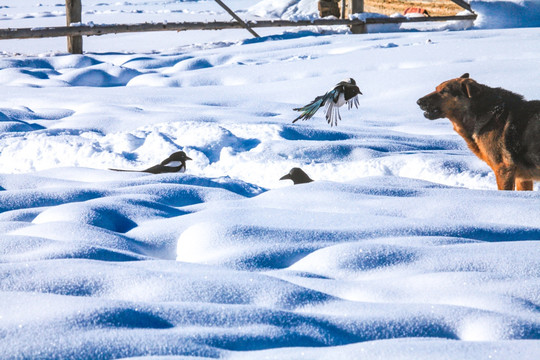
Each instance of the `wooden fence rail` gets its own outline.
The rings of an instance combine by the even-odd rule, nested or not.
[[[59,27],[24,28],[4,29],[0,29],[0,39],[20,39],[73,36],[88,36],[134,32],[171,31],[202,30],[216,30],[242,28],[245,26],[235,21],[228,22],[218,21],[213,22],[181,22],[126,24],[122,25],[118,24],[106,25],[83,25]],[[475,20],[477,16],[473,14],[469,15],[429,17],[423,18],[419,17],[409,18],[367,18],[366,20],[356,19],[351,20],[345,19],[325,19],[290,21],[291,20],[277,20],[251,21],[246,22],[251,28],[272,27],[320,26],[341,25],[389,24],[406,23],[414,23],[430,21]]]
[[[251,29],[263,27],[285,27],[346,25],[353,29],[364,29],[367,24],[393,24],[461,20],[474,20],[478,17],[474,13],[465,15],[422,17],[375,18],[357,19],[336,19],[324,18],[320,19],[291,21],[292,20],[234,21],[190,22],[145,23],[133,24],[114,24],[86,25],[81,23],[81,0],[66,0],[66,20],[68,26],[54,27],[24,28],[16,28],[0,29],[0,39],[23,39],[57,37],[68,37],[68,52],[82,54],[82,36],[89,36],[135,32],[174,31],[199,30],[216,30],[240,28],[247,28],[255,36],[259,36]],[[469,5],[462,0],[451,0],[463,6]],[[363,6],[363,1],[353,0],[353,4],[358,1]],[[219,5],[224,4],[219,0]]]

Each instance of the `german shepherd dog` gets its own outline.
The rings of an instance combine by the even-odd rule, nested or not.
[[[448,80],[437,86],[435,91],[419,99],[417,103],[424,112],[424,116],[428,119],[433,120],[441,118],[447,118],[452,122],[454,130],[464,139],[472,152],[488,164],[495,173],[497,184],[499,190],[533,190],[533,181],[540,180],[540,101],[526,101],[522,96],[501,88],[492,88],[478,83],[466,73],[459,78]]]

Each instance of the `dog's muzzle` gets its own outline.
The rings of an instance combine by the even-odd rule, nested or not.
[[[440,108],[436,107],[432,105],[430,100],[425,97],[418,99],[417,103],[422,110],[424,111],[424,115],[427,119],[432,120],[438,119],[444,117]]]

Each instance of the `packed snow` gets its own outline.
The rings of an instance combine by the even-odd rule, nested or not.
[[[533,192],[497,192],[493,171],[469,151],[448,120],[428,121],[415,101],[433,90],[438,83],[467,72],[480,83],[511,90],[531,99],[540,99],[540,1],[471,1],[472,8],[480,14],[475,23],[449,23],[401,27],[372,27],[369,34],[353,35],[344,27],[270,28],[257,30],[263,37],[254,40],[246,30],[171,32],[112,35],[84,38],[84,55],[66,54],[65,39],[3,40],[0,61],[0,250],[0,359],[228,358],[232,359],[477,359],[531,360],[540,358],[540,199],[538,182]],[[83,0],[83,22],[103,23],[229,20],[230,16],[213,1],[134,0],[123,2]],[[296,109],[351,76],[361,88],[360,109],[342,107],[339,125],[330,128],[321,109],[313,118],[292,124]],[[0,23],[5,28],[65,25],[65,3],[59,0],[41,0],[39,4],[7,0],[0,5]],[[315,0],[260,1],[230,0],[225,2],[245,19],[318,18]],[[111,168],[141,170],[156,164],[178,150],[190,156],[186,172],[154,175],[141,172],[114,172]],[[315,181],[297,186],[280,178],[294,167],[301,167]]]

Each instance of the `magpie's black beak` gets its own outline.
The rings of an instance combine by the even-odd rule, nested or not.
[[[285,180],[289,179],[292,180],[291,177],[291,175],[289,174],[287,174],[283,176],[279,179],[281,180]]]
[[[185,156],[185,160],[193,160],[193,159],[187,156]]]

